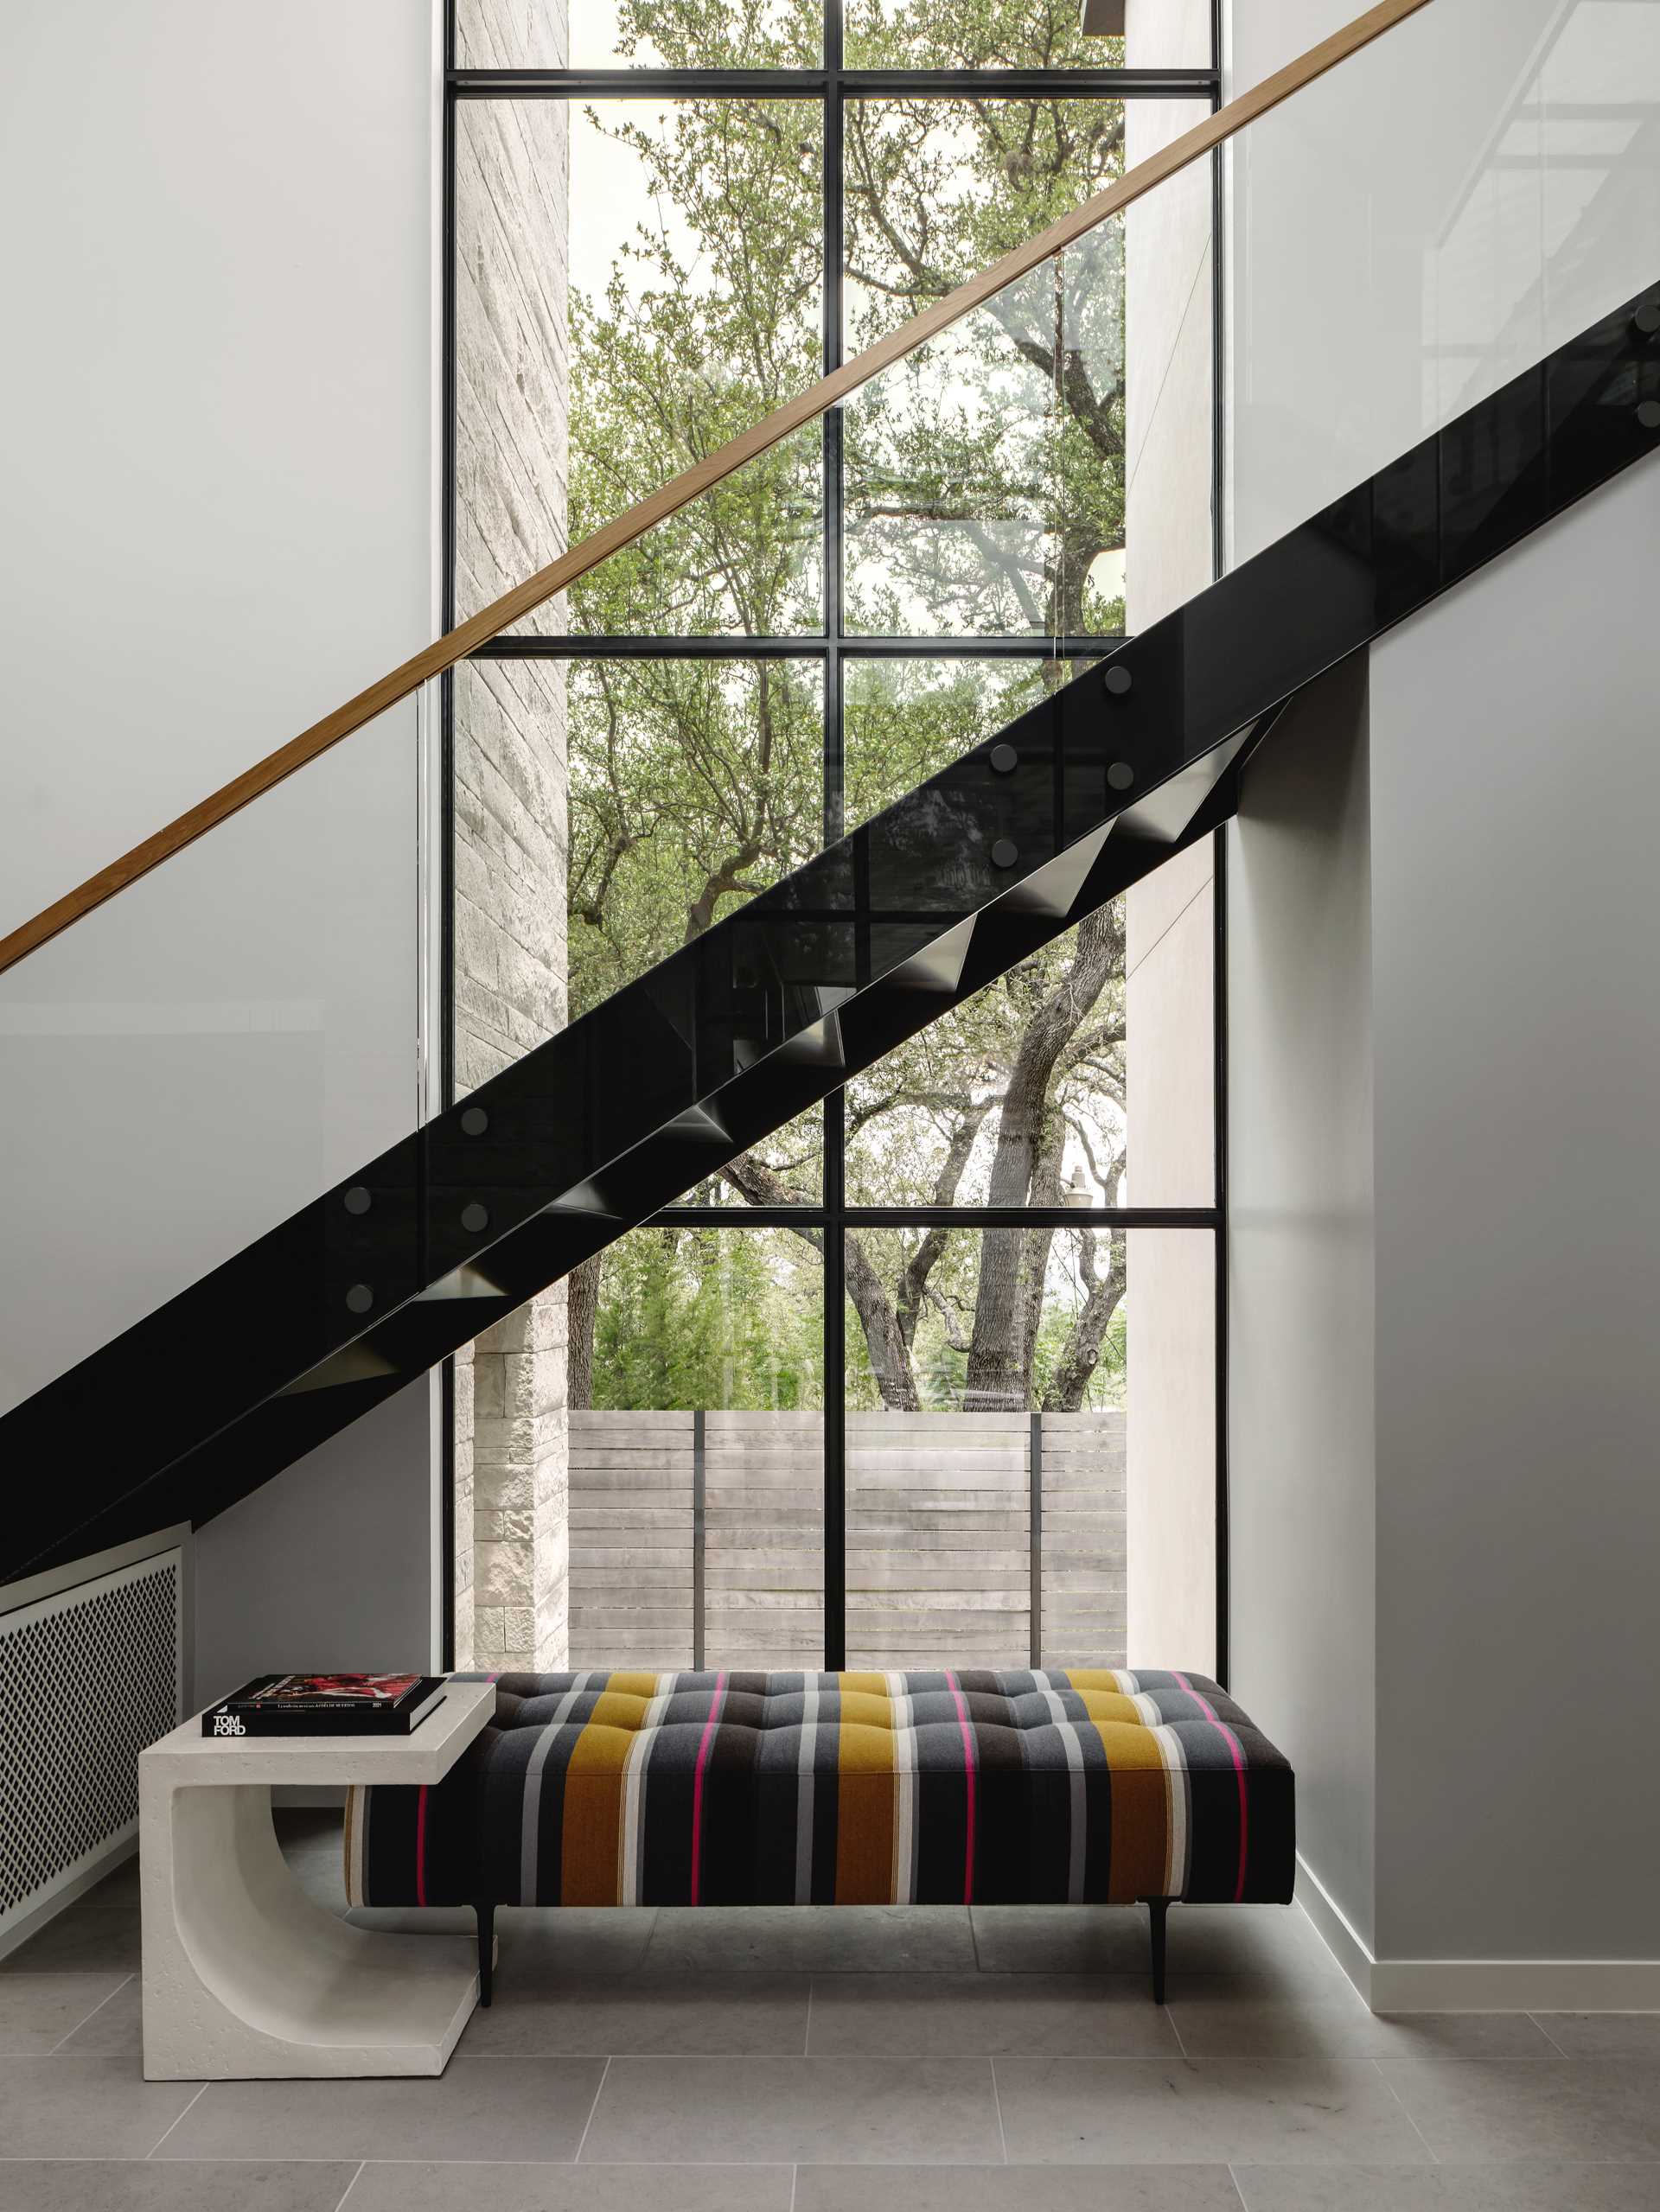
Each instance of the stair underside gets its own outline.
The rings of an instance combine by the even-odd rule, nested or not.
[[[174,1522],[209,1519],[1133,883],[1233,812],[1242,767],[1285,704],[1306,685],[1610,476],[1660,446],[1660,345],[1635,322],[1645,293],[1318,515],[748,905],[0,1419],[0,1463],[17,1473],[0,1543],[0,1581],[37,1571]],[[78,1482],[72,1508],[31,1471],[54,1463],[93,1403],[122,1406],[123,1455],[99,1496]]]

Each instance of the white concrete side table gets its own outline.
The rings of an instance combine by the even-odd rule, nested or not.
[[[284,1861],[271,1822],[271,1785],[436,1784],[492,1719],[496,1699],[492,1683],[450,1682],[443,1702],[411,1736],[204,1738],[197,1715],[139,1756],[144,2077],[149,2081],[439,2075],[478,1998],[477,1950],[469,1937],[366,1930],[342,1922],[308,1897]]]

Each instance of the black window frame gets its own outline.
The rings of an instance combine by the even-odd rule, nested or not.
[[[442,564],[444,628],[455,627],[456,109],[461,101],[731,96],[801,99],[823,109],[822,373],[841,366],[844,322],[842,267],[844,119],[848,101],[861,99],[977,96],[1202,99],[1221,104],[1221,0],[1211,0],[1209,68],[1090,68],[945,70],[850,68],[844,64],[844,0],[823,0],[824,54],[820,67],[769,69],[457,67],[455,0],[444,0],[443,151]],[[1214,833],[1213,1051],[1215,1187],[1210,1206],[1179,1208],[868,1208],[846,1204],[844,1092],[825,1098],[823,1172],[820,1202],[771,1209],[731,1202],[669,1207],[653,1217],[654,1225],[723,1227],[812,1227],[823,1230],[825,1669],[838,1672],[846,1660],[846,1231],[863,1227],[924,1226],[935,1220],[962,1230],[1022,1227],[1183,1227],[1213,1237],[1215,1293],[1216,1666],[1224,1686],[1229,1670],[1226,844],[1221,829]],[[824,520],[823,627],[795,637],[763,640],[738,634],[500,636],[476,650],[474,660],[631,658],[817,660],[823,673],[823,836],[827,845],[844,833],[846,663],[859,660],[1050,661],[1095,657],[1117,638],[951,635],[879,637],[847,630],[844,606],[844,500],[840,408],[821,417]],[[453,673],[441,679],[442,1095],[454,1097],[453,923]],[[1222,571],[1223,398],[1222,168],[1213,154],[1213,574]],[[454,1665],[454,1362],[443,1362],[441,1565],[443,1664]]]

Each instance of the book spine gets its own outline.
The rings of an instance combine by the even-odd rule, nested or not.
[[[227,1741],[254,1737],[339,1736],[406,1736],[412,1729],[409,1712],[338,1708],[330,1711],[302,1713],[220,1710],[203,1714],[202,1735]]]

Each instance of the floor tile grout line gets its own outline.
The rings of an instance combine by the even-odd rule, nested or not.
[[[1010,2164],[1000,2101],[1000,2094],[997,2079],[995,2057],[988,2057],[987,2062],[993,2086],[994,2107],[996,2113],[1003,2163],[1006,2167]]]
[[[1432,2164],[1440,2165],[1442,2162],[1429,2143],[1394,2083],[1384,2070],[1382,2061],[1375,2058],[1370,2062],[1401,2109],[1426,2151]]]
[[[800,2162],[794,2162],[791,2168],[791,2191],[789,2203],[789,2212],[795,2212],[799,2179]]]
[[[1566,2059],[1569,2055],[1551,2033],[1542,2019],[1536,2013],[1529,2012],[1526,2016],[1544,2037],[1555,2053]]]
[[[145,2155],[146,2159],[153,2159],[156,2152],[204,2094],[209,2083],[203,2081],[198,2087],[195,2094],[176,2117]]]
[[[355,2170],[334,2211],[342,2212],[348,2199],[353,2192],[367,2163],[367,2158],[359,2161]]]
[[[803,2044],[803,2057],[811,2056],[811,2032],[814,1979],[810,1973],[808,1978],[808,1992],[807,2011]]]
[[[64,2044],[84,2028],[118,1994],[134,1980],[135,1975],[129,1972],[124,1979],[67,2031],[52,2048],[48,2056],[54,2056],[62,2051]]]
[[[595,2092],[594,2098],[576,2151],[571,2161],[572,2166],[579,2162],[608,2077],[612,2058],[608,2054]]]
[[[1235,2162],[1229,2160],[1227,2164],[1227,2171],[1229,2181],[1239,2201],[1242,2212],[1249,2212],[1235,2167]]]
[[[780,2171],[790,2165],[788,2160],[651,2160],[633,2158],[596,2161],[589,2171],[603,2174],[634,2170],[669,2172],[737,2171],[748,2174]],[[372,2158],[361,2161],[362,2165],[499,2168],[530,2166],[551,2174],[569,2172],[573,2161],[548,2158],[489,2159],[470,2157]],[[958,2158],[918,2163],[915,2158],[856,2161],[808,2161],[817,2170],[857,2172],[948,2173],[987,2163]],[[163,2162],[186,2171],[211,2166],[285,2167],[350,2164],[350,2158],[216,2156]],[[26,2165],[129,2166],[147,2162],[138,2158],[0,2152],[0,2170]],[[1660,2159],[1577,2159],[1561,2162],[1572,2168],[1601,2172],[1660,2174]],[[1065,2172],[1110,2176],[1141,2161],[1039,2161],[1035,2162],[1046,2173]],[[1451,2173],[1486,2172],[1526,2161],[1476,2160],[1446,2162]],[[1321,2161],[1297,2169],[1300,2171],[1354,2171],[1343,2161]],[[1395,2160],[1376,2170],[1405,2176],[1422,2171]],[[1223,2166],[1229,2163],[1219,2158],[1198,2162],[1205,2165]],[[1179,2162],[1154,2160],[1159,2169]]]

